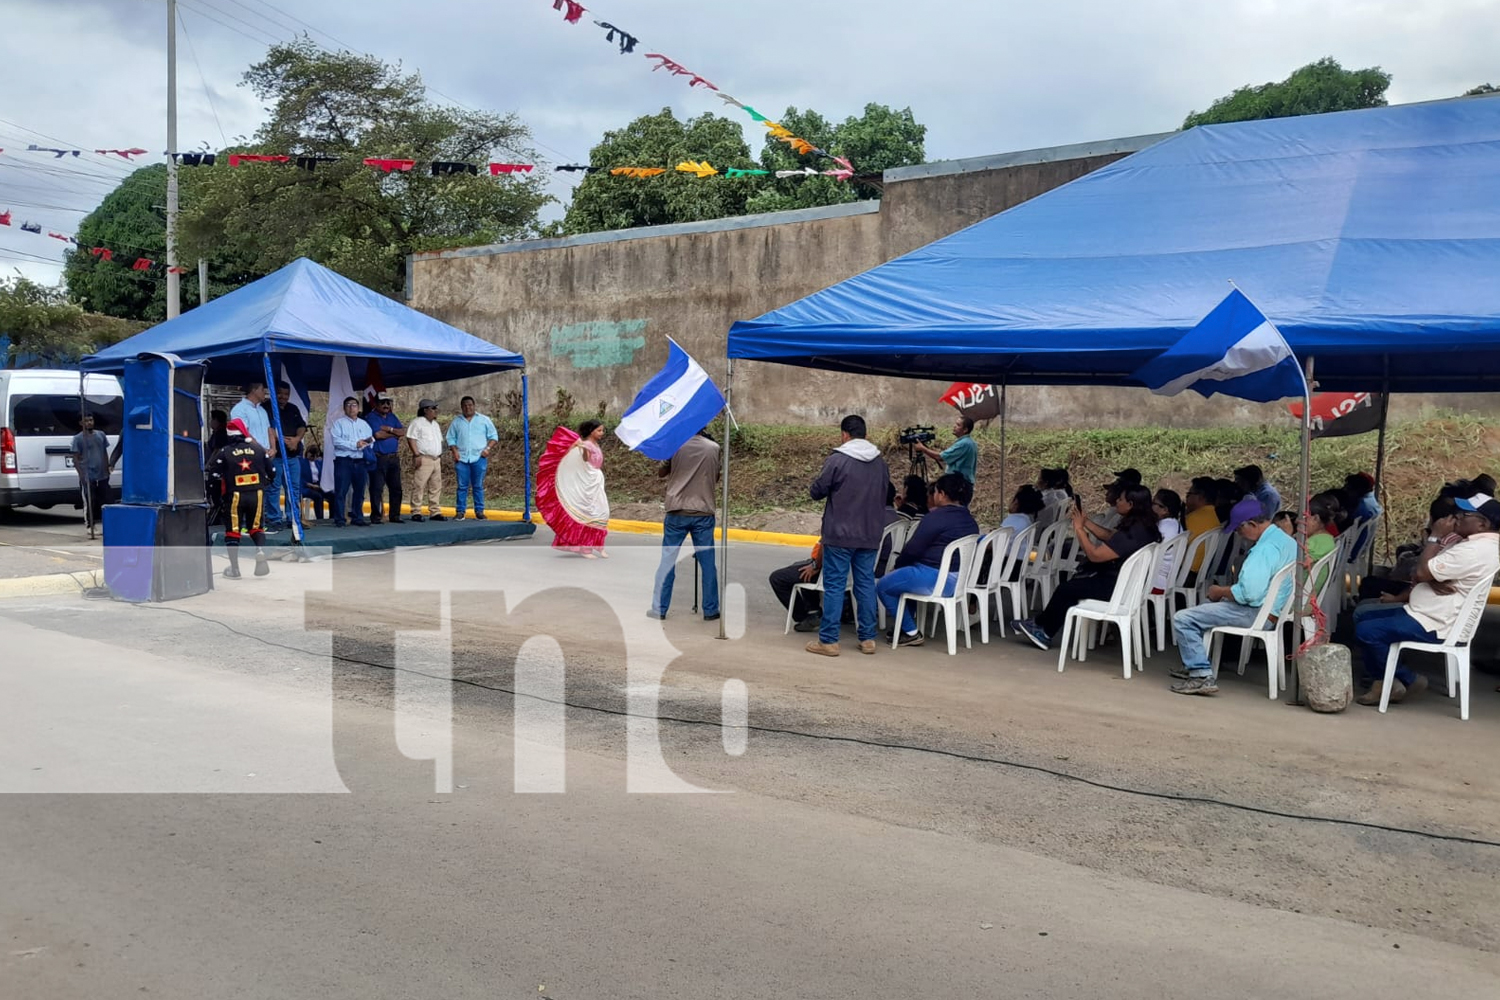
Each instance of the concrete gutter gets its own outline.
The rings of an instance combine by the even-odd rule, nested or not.
[[[793,546],[809,549],[819,541],[819,536],[730,528],[729,539],[735,541]],[[612,532],[635,534],[663,534],[663,524],[659,522],[610,519],[607,529]],[[508,522],[518,522],[523,519],[520,511],[487,511],[485,519]],[[546,525],[539,512],[532,512],[531,523],[538,525]],[[453,517],[457,514],[452,506],[444,506],[439,508],[446,517]],[[409,504],[403,504],[403,516],[410,516],[411,510]],[[722,528],[716,528],[715,535],[719,538],[723,537]],[[370,510],[367,503],[364,510]]]

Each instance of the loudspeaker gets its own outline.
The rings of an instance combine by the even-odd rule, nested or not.
[[[211,551],[208,545],[207,509],[203,506],[109,505],[103,511],[105,584],[114,597],[132,602],[165,601],[207,593],[212,589]]]
[[[144,355],[125,362],[122,384],[124,399],[122,502],[129,504],[196,504],[205,502],[204,465],[200,400],[205,368],[202,364],[186,362],[172,355]]]

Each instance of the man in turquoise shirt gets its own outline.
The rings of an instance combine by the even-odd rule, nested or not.
[[[489,417],[477,413],[474,398],[466,395],[461,401],[461,414],[450,423],[445,440],[454,461],[457,481],[455,511],[457,520],[464,520],[469,491],[473,491],[475,518],[485,520],[484,482],[488,456],[498,437],[496,429]]]
[[[1205,634],[1214,627],[1247,627],[1253,624],[1263,604],[1271,599],[1273,609],[1285,602],[1293,583],[1287,581],[1275,595],[1268,594],[1272,578],[1296,558],[1296,541],[1279,529],[1274,529],[1259,500],[1251,496],[1240,500],[1232,510],[1225,533],[1236,532],[1252,545],[1240,569],[1237,581],[1233,586],[1211,586],[1207,593],[1209,602],[1177,613],[1173,618],[1173,633],[1182,658],[1182,668],[1171,673],[1181,681],[1170,688],[1175,694],[1212,695],[1218,691],[1204,641]]]
[[[964,476],[972,486],[976,480],[978,449],[972,437],[974,420],[960,415],[956,420],[953,430],[955,437],[954,443],[940,452],[924,444],[915,444],[916,449],[942,464],[944,472],[957,473]]]

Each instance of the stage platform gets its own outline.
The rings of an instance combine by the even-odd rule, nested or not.
[[[305,544],[310,548],[339,555],[356,552],[391,550],[399,547],[447,545],[528,538],[535,534],[536,525],[519,521],[477,520],[467,519],[462,521],[385,523],[363,527],[351,525],[341,528],[333,527],[331,521],[311,521],[305,534]],[[282,550],[293,547],[294,537],[289,529],[266,537],[267,552],[275,559]],[[215,530],[216,550],[222,551],[221,533]]]

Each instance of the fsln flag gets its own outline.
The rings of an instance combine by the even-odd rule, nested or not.
[[[1234,288],[1225,299],[1175,345],[1134,372],[1134,377],[1160,395],[1175,395],[1190,388],[1207,397],[1217,392],[1253,401],[1266,402],[1305,394],[1306,385],[1300,364],[1279,331],[1242,292]]]
[[[711,422],[725,406],[724,396],[702,368],[676,342],[669,339],[669,356],[666,366],[642,388],[623,417],[615,433],[628,447],[656,460],[669,460],[680,447]]]

